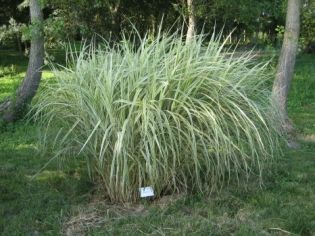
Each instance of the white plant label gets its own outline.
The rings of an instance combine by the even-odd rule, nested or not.
[[[140,196],[142,198],[150,197],[154,196],[154,192],[153,187],[149,186],[147,187],[145,187],[139,188]]]

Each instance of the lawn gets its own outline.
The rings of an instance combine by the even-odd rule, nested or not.
[[[299,135],[301,148],[297,150],[285,150],[283,156],[274,164],[274,168],[266,173],[264,185],[260,187],[253,179],[245,186],[230,185],[219,193],[208,196],[196,195],[186,196],[167,196],[155,201],[144,201],[137,204],[130,204],[125,206],[113,205],[103,199],[98,188],[91,183],[80,159],[75,159],[61,169],[54,162],[42,171],[38,172],[52,156],[41,148],[38,127],[32,122],[21,121],[13,125],[0,125],[0,232],[4,235],[121,235],[248,235],[315,235],[315,55],[299,55],[297,62],[296,71],[290,94],[289,105],[290,116],[296,125]],[[0,51],[0,101],[12,94],[25,74],[27,58],[10,51]],[[53,76],[46,68],[43,75],[46,80]]]

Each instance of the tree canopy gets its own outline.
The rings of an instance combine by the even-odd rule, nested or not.
[[[78,40],[91,38],[95,34],[99,35],[105,38],[119,39],[122,31],[130,31],[133,26],[137,28],[140,34],[150,33],[154,34],[162,21],[164,30],[175,30],[182,26],[184,21],[188,22],[188,8],[185,0],[70,0],[66,1],[60,0],[43,0],[45,24],[45,28],[46,42],[52,46],[58,45],[58,43],[70,40]],[[223,34],[228,35],[233,30],[232,40],[235,42],[241,42],[247,44],[252,44],[267,43],[275,45],[283,32],[281,31],[285,22],[286,0],[241,0],[237,1],[229,0],[194,0],[194,13],[196,20],[196,30],[199,32],[203,31],[207,33],[213,30],[214,25],[218,29],[223,29]],[[11,18],[18,24],[29,23],[29,17],[25,9],[18,10],[17,7],[22,2],[19,0],[1,0],[0,19],[1,31],[2,35],[13,27]],[[303,44],[308,46],[314,39],[314,27],[309,27],[314,25],[314,3],[311,1],[306,1],[304,5],[302,14],[303,20],[302,34]],[[4,36],[0,44],[4,45]],[[24,34],[28,30],[23,30]],[[12,32],[8,34],[12,37]]]

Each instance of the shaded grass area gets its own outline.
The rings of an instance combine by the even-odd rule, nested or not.
[[[232,185],[213,196],[168,196],[154,202],[143,202],[137,205],[124,207],[111,205],[102,200],[100,196],[92,193],[94,188],[83,169],[84,165],[78,161],[71,163],[64,169],[58,169],[55,162],[32,180],[31,177],[48,161],[49,153],[43,154],[37,144],[38,138],[38,131],[36,125],[22,121],[14,125],[0,127],[0,234],[5,235],[58,235],[62,232],[74,235],[85,233],[89,235],[228,235],[288,235],[292,233],[296,235],[315,235],[315,140],[303,141],[301,149],[285,151],[285,156],[275,164],[275,170],[265,175],[265,185],[259,189],[257,182],[250,182],[246,188]],[[290,95],[289,106],[290,115],[301,133],[305,136],[315,134],[315,55],[303,55],[298,58],[296,72]],[[0,77],[0,100],[4,98],[4,94],[10,95],[23,77],[19,74],[25,71],[27,60],[13,53],[11,59],[0,53],[0,68],[7,68],[13,65],[17,68],[11,74]]]
[[[295,75],[290,92],[289,97],[288,105],[290,116],[295,122],[295,124],[300,133],[302,133],[306,135],[315,134],[315,58],[314,54],[309,54],[298,57]]]

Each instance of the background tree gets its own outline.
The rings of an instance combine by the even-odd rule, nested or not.
[[[298,47],[298,43],[300,26],[300,18],[301,0],[288,0],[286,22],[284,38],[277,69],[277,72],[273,87],[273,94],[275,99],[279,106],[280,112],[282,113],[284,120],[284,129],[289,136],[289,146],[295,147],[296,145],[293,139],[293,133],[294,129],[292,124],[288,116],[287,109],[287,103],[288,95],[291,83],[293,76],[296,57]]]
[[[195,33],[196,23],[194,7],[194,1],[192,0],[187,0],[187,4],[188,18],[188,26],[186,38],[186,43],[191,41]]]
[[[16,120],[22,116],[26,110],[28,103],[31,101],[35,94],[39,85],[41,78],[41,69],[44,63],[44,46],[43,23],[43,16],[42,7],[39,0],[30,0],[29,3],[31,22],[30,31],[31,29],[31,42],[30,55],[27,72],[25,77],[17,91],[15,99],[7,101],[1,106],[3,110],[3,120],[7,122],[11,122]]]

